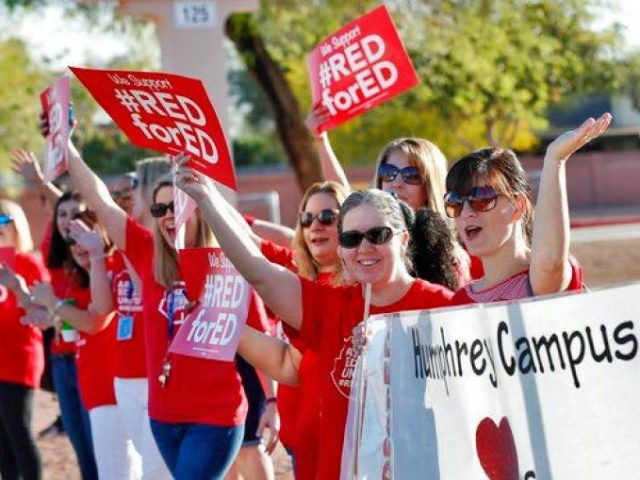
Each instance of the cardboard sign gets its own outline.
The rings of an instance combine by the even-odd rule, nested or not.
[[[356,372],[343,458],[342,478],[455,479],[570,479],[635,478],[640,468],[640,437],[636,431],[640,420],[640,384],[637,366],[640,359],[640,282],[588,293],[433,311],[408,312],[371,318],[368,325],[374,333]]]
[[[317,129],[321,131],[328,130],[406,91],[419,83],[417,75],[385,5],[383,5],[359,18],[324,40],[313,50],[308,59],[308,67],[314,105],[323,105],[329,115],[329,119]]]
[[[226,140],[218,118],[201,81],[197,79],[167,73],[130,71],[97,70],[69,67],[100,105],[133,143],[141,147],[148,148],[171,154],[183,153],[191,156],[189,166],[235,190],[236,184],[233,167]]]
[[[43,172],[45,182],[49,182],[54,180],[67,170],[67,144],[70,133],[70,121],[69,117],[70,105],[70,82],[69,77],[65,75],[46,89],[40,94],[40,98],[43,110],[48,119],[49,129],[49,133],[46,138],[47,146],[47,153],[44,164]]]
[[[209,248],[180,250],[181,271],[186,284],[188,298],[199,298],[199,304],[189,313],[168,350],[174,353],[213,360],[234,361],[236,350],[248,315],[250,286],[219,249]]]

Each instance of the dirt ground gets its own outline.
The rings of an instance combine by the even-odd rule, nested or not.
[[[605,241],[573,244],[572,251],[583,267],[585,272],[585,283],[590,287],[594,287],[640,279],[640,239]],[[40,447],[44,466],[45,478],[49,480],[72,480],[80,478],[72,449],[66,436],[55,436],[38,441]],[[58,413],[58,407],[56,402],[49,393],[38,392],[36,399],[36,409],[34,417],[34,428],[36,432],[49,425]],[[293,478],[291,471],[291,465],[283,449],[280,444],[273,457],[275,462],[277,479],[282,480]]]

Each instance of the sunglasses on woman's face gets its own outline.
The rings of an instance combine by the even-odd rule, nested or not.
[[[362,242],[365,237],[371,244],[378,245],[384,244],[390,241],[394,234],[394,230],[386,226],[380,226],[371,228],[364,232],[353,230],[346,231],[339,234],[339,242],[342,247],[350,249],[358,247]]]
[[[130,187],[128,187],[121,190],[117,190],[112,192],[111,195],[114,201],[123,200],[127,200],[132,198],[134,189]]]
[[[160,218],[164,217],[169,210],[173,213],[175,212],[174,207],[174,202],[172,201],[168,203],[162,203],[158,202],[154,203],[150,206],[150,211],[151,215],[155,218]]]
[[[299,215],[299,223],[302,228],[307,228],[311,226],[314,219],[317,219],[320,224],[327,226],[332,225],[338,217],[340,211],[332,209],[324,209],[314,215],[314,214],[310,212],[301,212]]]
[[[382,182],[386,182],[389,183],[394,181],[399,173],[404,183],[412,185],[421,185],[423,181],[421,174],[417,167],[408,166],[401,169],[392,164],[384,163],[379,166],[378,171],[378,176]]]
[[[468,194],[464,195],[456,192],[449,192],[444,196],[445,210],[448,217],[453,218],[460,216],[466,201],[473,210],[477,212],[485,212],[494,209],[497,203],[497,199],[501,194],[495,191],[493,187],[489,186],[475,187],[470,190]]]

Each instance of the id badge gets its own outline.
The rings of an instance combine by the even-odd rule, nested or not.
[[[117,341],[129,340],[132,338],[133,332],[133,317],[129,316],[119,316],[118,320],[117,333]]]

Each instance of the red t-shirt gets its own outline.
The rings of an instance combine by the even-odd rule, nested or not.
[[[464,305],[474,303],[487,303],[503,301],[516,300],[533,296],[531,289],[528,269],[512,276],[484,290],[475,292],[472,290],[474,282],[468,284],[457,291],[452,299],[452,305]],[[583,289],[582,270],[575,259],[570,256],[569,259],[572,271],[572,276],[566,291],[577,291]]]
[[[317,352],[319,365],[321,406],[319,459],[316,479],[339,479],[344,431],[347,412],[351,381],[356,361],[352,348],[352,329],[363,320],[364,302],[361,286],[335,287],[315,283],[300,278],[302,288],[303,316],[301,336],[311,350]],[[386,306],[377,306],[371,305],[370,314],[388,313],[401,311],[444,307],[450,305],[452,292],[445,288],[417,278],[407,293],[398,301]]]
[[[63,268],[55,268],[53,269],[49,269],[51,279],[51,283],[55,296],[60,299],[67,299],[74,286],[75,281],[74,275]],[[50,346],[50,350],[51,354],[60,355],[76,355],[76,342],[72,341],[68,342],[58,333],[55,337]]]
[[[33,388],[39,386],[44,367],[44,356],[41,330],[33,326],[20,324],[20,320],[25,313],[19,306],[13,293],[4,286],[0,284],[0,337],[3,345],[0,349],[0,381],[15,383]],[[16,252],[14,271],[20,276],[24,278],[29,287],[37,281],[48,281],[48,273],[42,262],[34,256],[29,254]]]
[[[106,328],[92,335],[84,332],[79,332],[79,337],[76,343],[77,350],[76,357],[76,364],[80,396],[85,409],[89,410],[101,406],[116,404],[115,395],[113,385],[115,361],[115,323],[111,321]],[[91,295],[90,288],[83,288],[74,283],[64,298],[75,300],[75,306],[80,309],[86,310],[91,302]],[[111,257],[106,260],[107,273],[112,275],[114,263],[118,263]]]
[[[114,256],[118,262],[111,279],[114,302],[116,306],[116,313],[112,321],[116,325],[114,333],[116,340],[115,376],[121,378],[143,378],[147,376],[146,364],[142,298],[140,292],[136,291],[129,271],[119,251]]]
[[[157,421],[183,423],[200,423],[224,426],[234,426],[244,423],[247,410],[247,404],[240,377],[236,370],[235,363],[209,360],[174,354],[167,355],[171,365],[171,372],[164,388],[158,380],[166,357],[169,344],[169,325],[167,308],[171,294],[155,281],[153,272],[154,250],[152,233],[129,218],[126,227],[126,255],[142,281],[144,328],[149,386],[149,416]],[[248,325],[263,325],[262,331],[266,329],[266,315],[254,296],[249,310]],[[179,294],[175,302],[174,323],[174,334],[184,321],[186,298]]]

